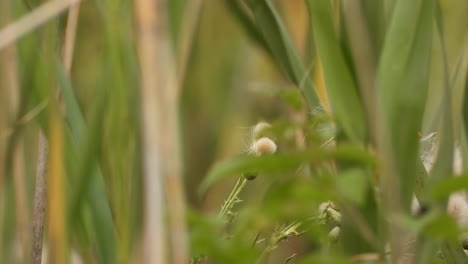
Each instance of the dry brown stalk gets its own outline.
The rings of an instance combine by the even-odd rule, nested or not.
[[[144,202],[143,236],[142,240],[143,252],[143,263],[166,263],[166,255],[164,213],[164,197],[163,193],[164,187],[163,161],[161,147],[162,114],[159,107],[162,100],[158,89],[162,89],[164,83],[162,79],[159,62],[158,46],[163,35],[163,25],[159,15],[163,13],[160,9],[164,5],[163,1],[149,0],[134,0],[137,31],[138,50],[140,67],[140,83],[141,87],[140,98],[142,117],[141,125],[143,158]]]
[[[65,11],[72,6],[82,1],[80,0],[51,0],[43,4],[39,7],[30,12],[26,15],[7,26],[0,31],[0,50],[13,43],[26,34],[30,32],[38,27],[42,25],[49,20],[55,17]]]
[[[32,257],[32,264],[41,264],[43,243],[43,234],[44,220],[46,204],[46,183],[47,165],[48,149],[47,140],[42,133],[39,133],[39,136],[38,143],[39,141],[38,158],[36,174],[36,180],[33,210],[33,234]]]

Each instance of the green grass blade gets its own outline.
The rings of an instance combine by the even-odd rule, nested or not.
[[[430,181],[431,185],[434,185],[443,179],[452,175],[452,171],[454,156],[454,128],[452,112],[452,96],[453,88],[450,81],[450,77],[448,71],[448,63],[443,30],[442,19],[440,12],[440,6],[436,3],[435,16],[436,25],[442,56],[442,64],[441,66],[443,74],[443,83],[444,89],[442,103],[441,107],[439,111],[442,115],[440,134],[439,147],[437,155],[437,159],[430,173]]]
[[[80,144],[83,138],[83,134],[86,128],[84,119],[81,112],[78,102],[75,95],[70,81],[61,62],[57,60],[56,65],[57,63],[58,79],[59,84],[58,86],[61,93],[61,97],[63,98],[65,109],[65,118],[70,128],[70,132],[72,133],[74,140],[77,140],[77,143]]]
[[[318,54],[323,65],[326,84],[332,108],[338,122],[345,132],[349,139],[355,142],[363,142],[366,137],[366,123],[362,105],[358,94],[358,90],[348,65],[347,65],[334,28],[333,16],[331,3],[327,1],[307,0],[310,16],[311,24],[313,28]]]
[[[391,157],[394,161],[395,171],[399,177],[399,188],[401,192],[404,208],[409,211],[411,200],[413,195],[417,170],[419,137],[418,132],[420,131],[428,87],[428,76],[431,52],[432,34],[432,24],[434,12],[434,1],[406,1],[400,0],[396,4],[391,23],[385,41],[380,61],[377,75],[378,95],[378,101],[380,108],[381,129],[388,135]]]
[[[74,187],[71,196],[71,201],[69,205],[68,218],[70,225],[78,230],[83,227],[79,223],[83,208],[87,208],[90,210],[93,232],[95,236],[94,246],[96,246],[98,255],[102,263],[115,263],[114,239],[114,225],[105,190],[106,189],[100,172],[97,168],[97,156],[100,138],[102,122],[104,115],[101,113],[105,106],[103,102],[104,96],[104,89],[101,89],[96,96],[91,123],[87,126],[77,100],[74,94],[72,85],[64,70],[63,65],[57,60],[57,67],[59,87],[64,103],[66,113],[65,118],[68,125],[71,140],[73,141],[72,147],[78,155],[77,155],[75,179],[73,183]],[[89,232],[82,232],[89,235]]]
[[[376,54],[380,54],[382,46],[384,35],[385,26],[384,5],[383,1],[366,0],[362,0],[361,3],[363,11],[363,14],[367,23],[366,23],[368,27],[373,49]]]
[[[454,133],[454,123],[456,120],[452,119],[457,115],[453,113],[452,102],[452,94],[455,90],[454,82],[450,81],[446,44],[445,46],[445,37],[442,16],[439,2],[436,3],[436,23],[438,31],[438,39],[439,39],[442,52],[442,61],[444,84],[445,88],[442,112],[443,110],[444,117],[442,121],[441,138],[439,145],[438,157],[431,172],[430,182],[434,185],[443,179],[448,177],[452,174],[454,159],[454,144],[455,140]],[[457,239],[446,240],[441,249],[443,255],[448,263],[467,263],[467,257],[458,243]]]

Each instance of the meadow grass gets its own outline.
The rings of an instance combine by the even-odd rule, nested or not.
[[[468,72],[468,2],[460,0],[189,0],[2,0],[0,10],[0,263],[181,263],[468,263],[465,253],[468,206],[464,193],[453,194],[467,188],[468,145],[467,141],[468,105],[465,92]]]

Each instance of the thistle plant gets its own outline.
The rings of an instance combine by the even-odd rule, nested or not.
[[[263,137],[267,129],[271,127],[271,125],[265,122],[261,122],[253,127],[252,132],[252,140],[251,144],[248,149],[247,155],[259,156],[266,155],[270,155],[276,152],[277,146],[275,142],[271,139],[267,137]],[[225,201],[218,215],[221,217],[229,216],[231,220],[236,215],[232,210],[235,205],[241,202],[239,195],[246,185],[248,181],[254,180],[257,176],[257,172],[244,172],[242,176],[239,177],[231,192],[228,197]]]

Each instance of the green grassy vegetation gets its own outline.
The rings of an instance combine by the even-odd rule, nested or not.
[[[468,1],[456,0],[104,0],[0,0],[0,264],[49,264],[204,263],[468,263],[463,247],[468,248],[468,202],[462,191],[468,188],[468,92]]]

